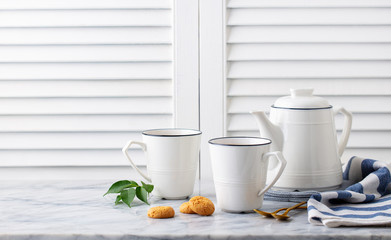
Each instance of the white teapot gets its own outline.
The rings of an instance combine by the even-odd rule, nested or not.
[[[272,140],[271,151],[281,151],[286,159],[287,163],[285,170],[274,186],[276,188],[291,190],[316,190],[320,191],[338,188],[342,182],[342,170],[340,158],[347,144],[351,129],[352,121],[352,114],[343,108],[339,107],[333,108],[324,98],[313,96],[313,89],[291,89],[291,95],[279,98],[271,107],[269,119],[263,111],[255,111],[251,112],[256,119],[259,125],[261,137],[265,137]],[[343,131],[338,143],[337,139],[337,133],[335,127],[334,116],[341,112],[345,117]]]

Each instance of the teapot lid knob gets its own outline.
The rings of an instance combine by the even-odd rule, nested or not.
[[[313,96],[313,91],[315,90],[311,88],[309,89],[290,89],[291,95],[293,98],[296,97],[309,96]]]

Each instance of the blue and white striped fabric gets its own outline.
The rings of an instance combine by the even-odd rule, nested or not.
[[[343,190],[331,191],[319,193],[312,195],[307,204],[308,208],[308,218],[309,222],[315,225],[324,225],[328,227],[349,226],[391,225],[391,194],[391,186],[390,165],[384,162],[356,157],[352,157],[346,165],[343,174],[344,180],[350,181],[354,184]]]

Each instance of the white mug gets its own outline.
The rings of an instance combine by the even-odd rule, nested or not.
[[[269,152],[271,141],[270,139],[254,137],[222,137],[209,140],[209,144],[212,164],[212,168],[218,207],[224,211],[231,212],[248,212],[262,207],[263,203],[263,194],[272,187],[281,175],[286,165],[286,162],[281,152]],[[276,174],[267,186],[266,181],[268,169],[268,162],[270,156],[275,156],[278,161]]]
[[[143,142],[133,141],[129,141],[122,150],[125,156],[129,161],[134,169],[146,180],[154,185],[153,194],[162,198],[171,199],[184,199],[193,194],[193,190],[197,171],[199,155],[201,132],[197,130],[187,129],[174,129],[159,129],[147,130],[142,132]],[[145,151],[147,158],[147,174],[143,173],[132,161],[128,153],[128,148],[134,144],[139,145]]]

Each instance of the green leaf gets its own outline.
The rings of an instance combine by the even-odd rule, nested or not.
[[[130,180],[122,180],[114,183],[109,189],[103,196],[110,193],[119,193],[116,198],[115,203],[116,206],[122,202],[126,204],[131,208],[130,204],[134,201],[135,196],[143,202],[149,205],[148,200],[148,195],[153,191],[154,187],[152,184],[147,184],[142,181],[140,186],[137,182]]]
[[[103,196],[110,193],[118,193],[122,191],[123,189],[131,187],[136,187],[139,185],[136,182],[127,180],[123,180],[115,182]]]
[[[122,195],[118,195],[116,198],[115,205],[118,205],[122,199],[121,196]]]
[[[144,202],[145,203],[149,205],[148,200],[148,194],[147,190],[142,187],[137,187],[136,190],[136,194],[137,198]]]
[[[143,188],[149,193],[151,193],[153,191],[154,187],[154,185],[143,183],[145,182],[141,181],[142,185]]]
[[[129,181],[131,182],[131,186],[129,187],[137,187],[140,185],[138,183],[134,181]]]
[[[133,200],[136,194],[136,190],[132,188],[128,188],[130,189],[125,189],[121,191],[120,197],[122,198],[122,201],[130,207],[130,204]]]

